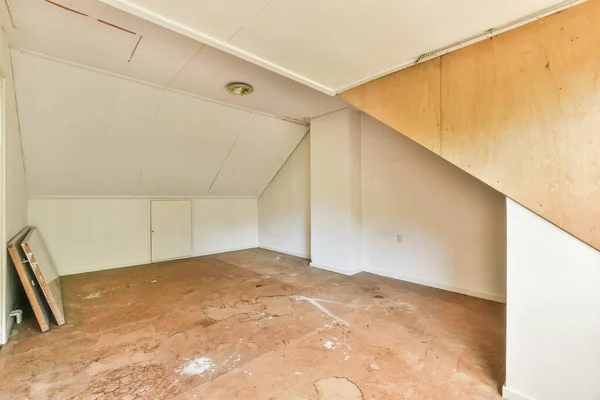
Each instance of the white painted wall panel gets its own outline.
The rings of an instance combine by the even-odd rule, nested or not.
[[[258,200],[259,230],[259,246],[273,250],[306,258],[310,258],[310,134],[307,134],[262,194]]]
[[[363,211],[364,269],[383,275],[501,301],[505,300],[506,284],[506,245],[504,196],[390,128],[363,113],[362,117],[363,157]],[[398,243],[396,235],[402,235],[402,243]]]
[[[257,247],[258,243],[258,230],[257,199],[195,199],[193,203],[193,252],[196,256]]]
[[[37,200],[29,200],[29,224],[38,227],[60,275],[64,275],[148,263],[150,252],[149,200],[144,199],[41,199]]]
[[[5,97],[1,101],[5,102],[4,126],[5,130],[5,140],[0,146],[5,156],[5,164],[0,167],[5,186],[5,200],[3,218],[1,222],[3,231],[0,249],[2,256],[0,264],[1,283],[0,292],[0,344],[5,343],[10,335],[10,321],[9,312],[16,307],[21,289],[18,277],[15,270],[8,260],[7,253],[5,249],[6,242],[19,232],[27,223],[27,194],[18,118],[15,97],[15,90],[13,82],[13,76],[8,39],[4,33],[0,31],[0,70],[5,79]]]
[[[360,172],[360,113],[354,110],[346,109],[311,120],[310,160],[311,208],[311,251],[312,265],[322,268],[348,274],[362,271],[362,247],[360,205],[361,201]]]
[[[206,195],[236,138],[247,124],[250,113],[239,109],[177,93],[165,92],[162,99],[160,110],[157,115],[154,130],[144,162],[142,175],[136,193],[137,195],[158,196],[202,196]],[[234,187],[226,194],[241,194]]]
[[[29,196],[50,195],[73,195],[90,196],[133,195],[159,103],[161,91],[157,88],[13,50],[21,130],[25,159]]]
[[[153,262],[169,260],[190,257],[192,254],[192,210],[191,201],[187,200],[159,200],[150,202],[151,212],[151,258]]]
[[[506,395],[511,392],[522,394],[524,399],[557,400],[571,399],[592,400],[597,398],[600,391],[600,320],[597,315],[600,307],[600,252],[589,246],[511,200],[507,199],[508,267],[507,347]]]
[[[214,183],[209,193],[212,196],[239,196],[258,197],[266,186],[295,148],[307,131],[306,126],[291,123],[274,118],[258,114],[251,114],[249,119],[233,146]]]

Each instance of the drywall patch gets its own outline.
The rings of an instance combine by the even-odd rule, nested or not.
[[[355,383],[344,377],[332,377],[319,380],[313,383],[319,395],[319,400],[363,400],[364,396],[361,390]]]

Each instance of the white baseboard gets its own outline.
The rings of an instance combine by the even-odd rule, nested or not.
[[[297,257],[310,260],[310,255],[308,254],[297,253],[282,249],[267,246],[259,245],[259,248],[276,252],[294,256]]]
[[[60,276],[72,275],[77,274],[83,273],[100,271],[114,269],[129,267],[143,265],[151,263],[149,260],[140,260],[136,261],[127,263],[106,265],[100,266],[88,267],[76,269],[72,269],[64,271],[58,271]]]
[[[349,276],[351,276],[364,271],[362,270],[364,269],[360,268],[351,270],[346,270],[334,267],[319,265],[320,264],[315,264],[311,262],[309,265],[312,267],[338,273]]]
[[[535,400],[531,398],[522,394],[509,389],[504,385],[502,389],[502,395],[504,399],[509,400]]]
[[[258,247],[257,245],[253,245],[251,246],[245,246],[237,247],[222,249],[214,250],[206,252],[198,253],[193,253],[195,254],[191,257],[198,257],[226,253],[236,251],[246,250],[250,249],[254,249]]]
[[[153,262],[149,260],[141,260],[127,263],[106,265],[97,266],[74,269],[70,269],[65,271],[59,271],[59,275],[62,276],[99,271],[129,267],[143,265],[152,263],[156,263],[180,260],[209,255],[212,255],[235,251],[257,248],[257,246],[251,246],[249,247],[245,246],[243,247],[239,247],[212,251],[204,253],[196,253],[191,256],[157,261]]]
[[[481,292],[471,290],[444,284],[437,283],[405,276],[388,271],[374,268],[364,268],[363,271],[391,278],[440,289],[453,292],[467,295],[506,304],[506,297],[504,296]]]

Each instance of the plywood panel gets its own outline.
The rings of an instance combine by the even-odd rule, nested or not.
[[[415,67],[400,71],[378,79],[340,94],[340,97],[356,107],[367,112],[375,118],[416,141],[430,150],[440,154],[440,59],[434,59]]]
[[[41,236],[39,231],[36,227],[32,227],[22,241],[21,246],[40,286],[46,300],[49,305],[52,312],[58,325],[63,325],[65,322],[60,278],[50,255]]]
[[[410,88],[429,84],[425,71],[429,68],[425,63],[386,77],[389,88],[381,88],[379,81],[371,82],[342,95],[346,100],[429,148],[441,137],[439,153],[446,159],[589,244],[600,250],[600,157],[600,89],[600,24],[600,3],[593,0],[485,41],[442,56],[440,68],[441,132],[432,129],[432,118],[417,118],[414,111],[409,115],[414,117],[412,125],[398,121],[406,98],[411,97],[413,102],[424,102],[424,93],[411,92]],[[390,96],[388,91],[398,79],[405,79],[405,74],[410,74],[416,78],[404,88],[397,86]]]
[[[442,57],[442,156],[547,219],[595,247],[600,248],[600,116],[600,96],[598,72],[600,67],[600,2],[589,2],[564,12]]]
[[[39,325],[42,332],[47,331],[50,327],[48,307],[45,301],[44,296],[39,285],[36,283],[36,279],[33,271],[28,264],[28,262],[21,246],[22,241],[29,231],[31,227],[27,227],[22,230],[9,242],[7,246],[9,254],[18,274]]]

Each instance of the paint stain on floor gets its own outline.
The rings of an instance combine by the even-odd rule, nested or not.
[[[63,295],[68,323],[42,334],[31,317],[15,328],[9,342],[0,351],[0,399],[82,399],[233,400],[238,399],[373,400],[436,399],[500,400],[499,389],[504,380],[504,305],[364,273],[349,277],[308,267],[308,261],[260,249],[63,277]]]

